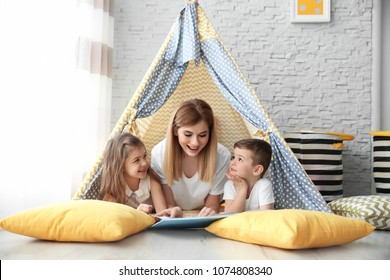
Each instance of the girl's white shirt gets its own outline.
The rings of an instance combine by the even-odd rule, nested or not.
[[[127,185],[126,190],[125,192],[127,196],[126,203],[129,206],[136,208],[142,203],[146,204],[153,205],[152,199],[150,193],[150,175],[147,175],[145,178],[140,180],[139,184],[139,188],[138,190],[133,192]]]

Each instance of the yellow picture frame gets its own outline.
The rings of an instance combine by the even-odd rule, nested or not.
[[[310,23],[330,22],[331,17],[330,14],[330,0],[291,0],[290,3],[291,18],[291,22],[296,23]]]

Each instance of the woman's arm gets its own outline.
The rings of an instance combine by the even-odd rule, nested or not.
[[[151,195],[156,213],[157,213],[167,208],[167,204],[165,200],[161,185],[158,176],[153,172],[151,172],[150,179],[150,189]]]
[[[208,195],[205,200],[205,206],[203,207],[198,215],[199,216],[208,216],[218,214],[220,210],[220,195],[214,195],[208,194]]]
[[[177,217],[181,217],[183,216],[182,209],[176,205],[176,203],[174,199],[173,193],[171,189],[167,184],[163,184],[162,187],[162,191],[164,195],[167,206],[167,208],[163,210],[156,213],[157,216],[162,216]]]
[[[177,206],[172,190],[170,186],[166,184],[162,184],[162,189],[167,205],[168,209],[169,208]]]

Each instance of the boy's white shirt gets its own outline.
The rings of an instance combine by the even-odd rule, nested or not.
[[[274,203],[274,195],[271,181],[265,178],[260,178],[255,184],[252,189],[249,197],[246,201],[246,205],[245,210],[259,210],[260,206],[269,204]],[[223,200],[234,200],[237,194],[237,191],[232,180],[228,180],[225,184],[224,189],[224,193]]]

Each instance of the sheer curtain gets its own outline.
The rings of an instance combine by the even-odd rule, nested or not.
[[[69,142],[73,133],[73,124],[70,117],[76,96],[74,89],[74,52],[75,32],[74,23],[69,20],[75,16],[75,1],[49,0],[0,0],[0,129],[1,133],[0,142],[0,218],[18,211],[69,198],[71,193],[70,148]]]
[[[0,0],[0,132],[0,218],[30,208],[65,200],[70,200],[82,181],[83,172],[88,170],[103,147],[110,132],[111,74],[111,65],[113,34],[113,1],[49,0]]]
[[[76,64],[77,68],[76,81],[82,106],[78,108],[83,116],[77,138],[73,177],[72,188],[72,194],[78,189],[83,177],[92,165],[103,148],[110,133],[111,127],[110,117],[111,113],[112,79],[112,63],[114,20],[113,16],[114,0],[77,0],[77,28],[76,51]]]

